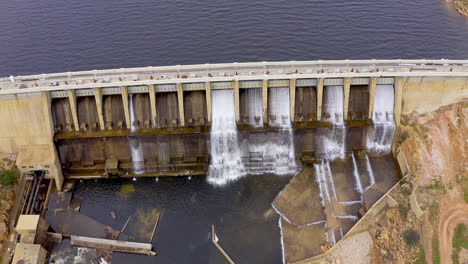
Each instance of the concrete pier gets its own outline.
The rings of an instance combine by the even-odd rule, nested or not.
[[[211,105],[212,105],[211,98],[211,84],[210,82],[206,82],[205,85],[207,110],[207,115],[208,123],[212,124],[211,123],[212,118],[212,114]]]
[[[322,120],[321,115],[322,117],[322,111],[323,93],[324,80],[323,78],[319,78],[318,80],[317,78],[317,112],[316,110],[317,116],[317,120]]]
[[[289,94],[290,98],[290,117],[291,121],[294,121],[295,111],[296,90],[296,79],[291,79],[290,82],[289,86],[290,92]]]
[[[262,106],[263,120],[264,124],[268,124],[269,121],[268,116],[268,80],[263,80],[262,83],[262,96],[263,108]]]
[[[349,78],[344,78],[343,80],[344,98],[344,105],[343,103],[344,112],[343,114],[344,120],[348,120],[348,109],[349,105],[350,91],[351,79]]]
[[[239,86],[239,82],[238,80],[234,80],[234,100],[235,112],[236,122],[239,122],[240,120],[240,103]]]
[[[150,85],[149,88],[150,105],[151,109],[151,125],[153,128],[157,127],[157,120],[156,101],[156,94],[155,85]]]
[[[371,98],[369,102],[369,107],[368,118],[371,119],[374,111],[375,95],[377,80],[377,78],[376,77],[371,77],[369,81],[369,98]]]
[[[127,129],[130,129],[132,125],[130,119],[129,104],[128,87],[124,86],[125,87],[121,87],[121,91],[123,106],[125,118],[125,124]]]
[[[101,90],[97,88],[94,88],[94,93],[96,102],[97,112],[99,120],[100,129],[103,130],[105,129],[105,125],[103,112],[102,95]]]
[[[183,87],[181,83],[179,83],[175,86],[177,86],[177,95],[178,101],[179,119],[180,125],[183,126],[185,125],[184,105],[184,98],[183,91]]]
[[[79,131],[79,124],[78,117],[77,104],[75,92],[74,90],[69,90],[68,93],[69,102],[70,104],[73,121],[74,129],[77,131]]]

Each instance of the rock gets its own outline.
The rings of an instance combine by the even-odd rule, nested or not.
[[[1,223],[0,221],[0,241],[5,241],[3,240],[7,239],[8,233],[9,231],[8,227],[6,223],[2,221]]]
[[[1,200],[0,202],[2,210],[5,212],[10,212],[12,208],[12,204],[11,201]]]
[[[388,254],[387,250],[386,250],[382,248],[381,250],[380,248],[380,254],[384,256]]]
[[[0,211],[0,222],[4,222],[8,223],[9,219],[8,213],[6,211],[2,211],[1,213]]]

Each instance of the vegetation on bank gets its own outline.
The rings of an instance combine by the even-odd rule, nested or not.
[[[461,185],[464,197],[465,204],[466,203],[468,203],[468,177],[464,177],[464,175],[465,174],[461,173],[456,177],[456,183],[460,185]]]
[[[468,0],[453,0],[453,5],[459,14],[464,16],[468,17]]]
[[[8,186],[16,184],[18,180],[18,175],[15,171],[11,170],[7,170],[0,172],[0,184],[4,186]]]
[[[454,264],[460,264],[459,257],[459,252],[460,252],[462,248],[468,249],[468,231],[466,226],[462,223],[457,226],[453,237],[453,256],[452,254]]]
[[[432,253],[433,263],[436,264],[440,264],[441,260],[440,251],[439,242],[439,238],[438,240],[437,235],[432,241],[432,247],[433,255]]]
[[[424,248],[422,247],[420,247],[420,252],[418,258],[414,263],[415,264],[427,264]]]
[[[402,236],[408,246],[416,246],[419,242],[420,237],[418,232],[416,230],[412,229],[405,229],[407,230],[403,231]]]

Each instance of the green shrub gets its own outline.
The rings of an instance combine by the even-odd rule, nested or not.
[[[401,217],[405,217],[406,216],[409,209],[405,206],[401,204],[399,204],[399,213]]]
[[[453,263],[454,264],[460,264],[459,255],[459,253],[457,249],[453,249],[452,257]]]
[[[17,174],[14,171],[8,170],[0,173],[0,184],[5,186],[12,185],[17,183],[18,178]]]
[[[458,225],[456,227],[453,239],[453,247],[456,248],[463,248],[468,249],[468,234],[466,226],[463,223]]]
[[[441,261],[439,260],[441,259],[440,255],[439,242],[438,238],[434,238],[433,241],[432,245],[433,249],[433,263],[436,264],[440,264]]]
[[[444,193],[446,192],[445,187],[442,181],[438,179],[436,180],[434,180],[432,184],[427,186],[425,186],[429,189],[436,190],[440,190]]]
[[[461,185],[463,192],[465,203],[468,203],[468,178],[463,176],[464,175],[457,175],[456,179],[456,183],[460,185]]]
[[[418,258],[414,263],[415,264],[424,264],[428,263],[426,261],[425,252],[423,248],[421,246],[420,252]]]
[[[402,194],[406,195],[410,195],[412,192],[410,188],[406,187],[402,187],[400,191]]]
[[[403,142],[409,137],[409,132],[406,130],[404,130],[400,135],[400,142],[404,143]]]
[[[408,229],[404,231],[403,230],[402,236],[405,241],[407,245],[412,246],[418,245],[420,237],[418,232],[412,229]]]

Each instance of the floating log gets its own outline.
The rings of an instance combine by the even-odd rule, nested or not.
[[[212,241],[213,243],[218,249],[230,264],[235,264],[234,262],[224,250],[218,243],[217,240],[218,240],[216,234],[215,235],[214,225],[212,225]]]
[[[152,245],[147,243],[143,243],[113,240],[94,238],[78,236],[74,236],[70,236],[71,240],[71,245],[86,247],[92,248],[103,249],[121,252],[139,254],[143,254],[155,257],[156,253],[152,251]]]
[[[157,227],[159,220],[161,212],[159,211],[157,215],[157,216],[154,227],[153,228],[152,232],[149,242],[150,244],[151,242],[152,241]]]

